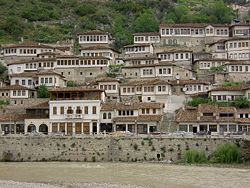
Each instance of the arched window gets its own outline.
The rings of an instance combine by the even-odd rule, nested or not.
[[[111,119],[111,113],[108,113],[108,119]]]
[[[103,119],[107,119],[107,117],[106,113],[103,113]]]

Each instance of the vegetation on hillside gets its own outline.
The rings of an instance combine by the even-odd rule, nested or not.
[[[187,105],[189,106],[198,107],[200,104],[215,105],[223,107],[230,106],[238,108],[249,108],[250,106],[250,102],[247,98],[243,97],[239,97],[237,98],[233,101],[223,102],[219,102],[213,101],[209,98],[205,98],[197,97],[198,98],[194,98],[190,101],[188,101]]]
[[[132,33],[137,32],[151,32],[158,31],[158,27],[159,23],[179,23],[194,22],[217,23],[229,23],[234,16],[232,9],[227,7],[223,0],[146,0],[134,1],[112,0],[107,1],[87,0],[22,0],[0,0],[1,13],[0,18],[0,44],[20,41],[22,37],[26,41],[32,40],[45,43],[52,43],[70,38],[76,38],[76,33],[94,29],[107,31],[112,33],[112,35],[116,40],[114,47],[118,49],[127,44],[132,42]]]

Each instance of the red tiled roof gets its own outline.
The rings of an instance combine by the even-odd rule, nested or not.
[[[42,103],[26,108],[27,109],[49,109],[49,101],[47,101]]]
[[[33,42],[31,43],[27,43],[17,44],[5,46],[4,48],[48,48],[52,49],[54,48],[50,46],[37,43],[33,43]]]
[[[137,36],[160,36],[160,33],[158,32],[145,32],[143,33],[135,33],[132,35]]]
[[[176,28],[204,28],[208,25],[210,24],[200,23],[190,23],[174,24],[167,24],[163,23],[159,25],[161,26],[159,27],[163,27]]]
[[[80,87],[66,87],[62,88],[57,88],[49,89],[49,92],[104,92],[104,90],[94,88]]]
[[[145,43],[147,44],[143,43],[141,44],[132,44],[124,46],[124,48],[129,47],[136,47],[145,46],[146,47],[152,45],[150,44],[149,44]]]
[[[20,121],[24,121],[24,119],[28,117],[27,114],[19,114],[15,113],[13,114],[1,114],[0,117],[0,122],[7,122]]]
[[[174,85],[183,85],[196,84],[200,84],[209,85],[210,83],[205,81],[199,80],[179,80],[179,84],[177,80],[173,80],[169,82]]]
[[[101,45],[96,45],[94,46],[82,47],[81,50],[112,50],[113,51],[118,52],[118,51],[109,46]]]
[[[108,35],[108,32],[101,31],[95,30],[91,30],[93,31],[88,31],[77,34],[79,35],[77,36],[82,35]]]

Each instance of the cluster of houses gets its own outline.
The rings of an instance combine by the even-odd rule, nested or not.
[[[77,42],[80,46],[78,55],[74,54],[71,46],[62,46],[31,43],[26,43],[11,45],[1,45],[0,50],[0,62],[7,67],[9,82],[1,81],[0,86],[0,101],[9,101],[9,105],[0,108],[0,121],[1,129],[7,133],[24,133],[37,131],[48,134],[62,132],[67,135],[86,134],[96,134],[123,131],[139,134],[147,134],[164,131],[168,127],[166,119],[168,113],[174,114],[178,110],[174,121],[178,130],[189,132],[211,131],[220,133],[241,131],[250,132],[250,109],[237,109],[233,107],[223,107],[204,105],[195,108],[184,105],[186,101],[193,97],[199,96],[208,97],[215,101],[220,102],[232,101],[239,97],[245,97],[250,101],[250,87],[247,83],[250,79],[250,23],[240,23],[232,25],[191,23],[193,24],[160,24],[158,33],[134,33],[134,43],[123,47],[121,52],[111,47],[114,41],[110,33],[99,31],[91,31],[77,34]],[[49,92],[49,98],[45,99],[38,98],[38,88],[45,85]],[[115,77],[108,77],[109,66],[118,65],[119,71]],[[238,86],[226,87],[222,84],[228,81],[233,82],[245,82]],[[66,87],[69,81],[77,83],[79,87]]]

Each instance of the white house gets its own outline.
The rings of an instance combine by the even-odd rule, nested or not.
[[[58,88],[49,90],[51,96],[51,100],[49,102],[50,115],[49,116],[50,120],[49,131],[51,133],[63,132],[67,135],[84,134],[88,134],[99,133],[100,127],[100,122],[99,120],[101,105],[105,100],[105,94],[103,90],[91,88],[73,87],[66,88]]]
[[[160,33],[156,32],[148,32],[146,33],[135,33],[133,34],[134,38],[134,44],[141,44],[139,43],[146,44],[144,43],[159,44],[160,42]]]

